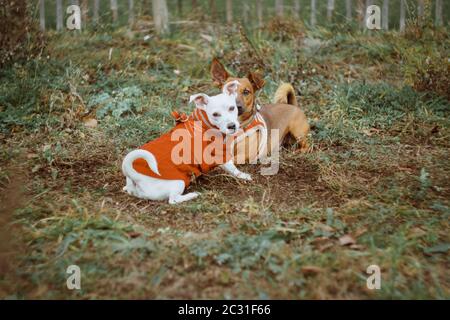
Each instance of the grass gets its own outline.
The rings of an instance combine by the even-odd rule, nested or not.
[[[115,298],[229,298],[416,299],[449,299],[448,265],[450,197],[449,172],[450,103],[432,91],[420,92],[412,88],[414,73],[410,70],[424,64],[408,64],[411,47],[420,53],[428,45],[437,56],[448,56],[448,42],[419,42],[392,34],[331,33],[327,30],[302,30],[308,40],[304,44],[296,38],[283,40],[266,31],[247,34],[248,40],[235,29],[207,28],[211,40],[196,37],[194,30],[177,30],[170,38],[143,41],[141,35],[130,35],[121,30],[115,32],[50,35],[46,49],[40,58],[12,65],[1,71],[0,100],[0,187],[2,191],[2,212],[0,297],[9,299],[46,298],[92,299]],[[203,193],[197,200],[176,206],[131,198],[121,191],[124,181],[119,167],[124,154],[171,127],[170,110],[189,111],[188,96],[196,92],[216,93],[208,74],[209,60],[218,54],[234,72],[244,73],[255,67],[255,55],[261,58],[267,84],[259,98],[262,103],[269,102],[280,81],[291,81],[301,94],[300,102],[313,128],[311,139],[313,151],[307,154],[295,154],[291,145],[286,145],[281,156],[280,172],[274,176],[260,176],[258,166],[244,165],[241,169],[255,177],[251,184],[238,181],[218,170],[200,178],[189,188]],[[81,291],[66,290],[66,268],[73,263],[81,267]],[[381,290],[368,290],[366,268],[372,264],[380,265],[382,275]],[[85,121],[94,118],[98,119],[98,126],[87,127]],[[425,54],[414,59],[427,59]]]

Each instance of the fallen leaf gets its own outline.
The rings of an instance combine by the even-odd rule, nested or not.
[[[277,226],[276,231],[283,233],[294,233],[298,232],[298,230],[293,228],[283,227],[278,227]]]
[[[412,238],[418,238],[423,236],[426,235],[426,231],[418,227],[414,227],[409,231],[408,236]]]
[[[314,239],[310,242],[313,244],[316,245],[322,244],[329,241],[330,239],[326,237],[319,237]]]
[[[354,233],[354,237],[357,238],[358,238],[362,235],[368,231],[369,230],[365,227],[364,227],[360,229],[359,229]]]
[[[317,274],[323,271],[323,269],[319,267],[315,266],[305,266],[301,268],[301,272],[305,274],[306,275],[312,275]]]
[[[354,250],[362,250],[366,248],[364,245],[357,244],[354,244],[350,245],[350,248]]]
[[[334,228],[330,226],[325,224],[319,223],[318,225],[317,223],[317,228],[323,231],[330,233],[334,232],[335,230]]]
[[[341,246],[351,245],[356,243],[356,241],[352,236],[347,234],[339,238],[339,242]]]
[[[97,127],[98,123],[98,121],[96,119],[92,118],[88,118],[84,120],[84,124],[86,127],[93,128]]]
[[[201,34],[200,36],[205,40],[209,42],[212,42],[213,41],[213,37],[210,36],[205,34]]]
[[[371,136],[374,134],[378,134],[380,131],[380,130],[373,128],[369,129],[366,129],[362,130],[363,133],[370,137]]]
[[[414,171],[413,169],[406,167],[397,166],[399,167],[397,168],[401,171],[405,171],[410,173]]]
[[[132,231],[134,232],[129,232],[128,235],[130,238],[136,238],[140,236],[141,234],[140,232],[136,232]]]
[[[323,252],[330,248],[334,246],[332,242],[328,242],[330,243],[325,243],[325,244],[318,247],[318,251],[321,252]]]

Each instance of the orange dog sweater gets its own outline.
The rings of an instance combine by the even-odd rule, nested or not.
[[[189,117],[185,114],[181,114],[175,111],[172,114],[176,121],[175,127],[158,138],[147,143],[139,148],[152,153],[157,161],[157,165],[160,175],[158,175],[151,170],[144,159],[136,159],[133,163],[133,168],[140,173],[155,178],[169,180],[183,180],[186,187],[190,185],[192,179],[210,171],[214,168],[231,160],[233,152],[233,145],[237,136],[226,136],[222,133],[209,122],[206,112],[197,108]],[[261,126],[265,127],[265,123],[261,120],[261,116],[257,114],[252,122],[243,129],[243,132],[252,131]],[[180,163],[174,161],[173,156],[174,148],[180,149],[179,144],[182,143],[188,148],[182,148],[179,153],[180,158],[189,159]],[[185,130],[182,136],[187,138],[187,141],[173,140],[174,132],[179,129]],[[209,148],[214,140],[210,138],[213,131],[215,139],[221,138],[222,143],[221,148]],[[201,147],[197,149],[195,148],[196,142],[194,139],[198,139],[196,143],[200,143]],[[205,161],[205,157],[214,160]],[[187,154],[182,154],[187,150]]]
[[[217,166],[225,163],[232,159],[232,145],[233,137],[222,134],[218,129],[213,127],[207,119],[206,112],[197,108],[188,118],[184,113],[173,112],[172,115],[177,122],[174,128],[169,131],[158,138],[147,143],[139,148],[152,153],[157,161],[157,165],[160,175],[153,172],[144,159],[136,159],[133,163],[133,168],[140,173],[155,178],[169,180],[183,180],[186,188],[191,183],[192,179],[204,173],[208,172]],[[222,139],[221,148],[210,148],[209,154],[207,149],[217,138]],[[176,147],[177,152],[177,159],[174,159],[173,152]],[[183,137],[182,141],[173,139],[179,136]],[[216,137],[211,140],[211,136]],[[206,156],[209,160],[205,161]]]

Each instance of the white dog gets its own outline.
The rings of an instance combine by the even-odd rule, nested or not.
[[[126,177],[126,185],[123,189],[130,194],[139,198],[151,200],[163,200],[168,199],[170,204],[174,204],[190,200],[198,196],[198,192],[193,192],[183,195],[184,190],[190,183],[191,177],[205,173],[217,166],[221,166],[225,171],[236,177],[246,180],[251,180],[251,176],[238,170],[234,164],[231,157],[232,145],[227,144],[239,130],[238,111],[236,105],[236,95],[239,82],[235,81],[225,85],[221,94],[210,97],[202,93],[190,96],[190,102],[194,101],[196,108],[189,117],[173,113],[178,123],[175,128],[158,138],[129,153],[122,162],[122,172]],[[173,136],[176,130],[184,130],[188,134],[187,142],[194,144],[193,140],[196,135],[201,134],[201,151],[209,150],[213,143],[220,144],[220,150],[216,150],[212,153],[219,158],[224,159],[221,152],[224,148],[225,160],[221,162],[204,163],[203,157],[199,162],[195,157],[187,162],[180,163],[174,159],[175,149],[179,147],[179,141],[174,141]],[[206,133],[212,131],[214,136],[220,139],[211,141],[210,136],[206,137]],[[183,153],[184,157],[191,155],[190,151]],[[225,142],[218,142],[223,137]]]

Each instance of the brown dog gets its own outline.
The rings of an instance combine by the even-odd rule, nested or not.
[[[266,144],[269,150],[272,150],[272,146],[268,145],[271,141],[270,136],[271,129],[279,129],[279,140],[280,146],[286,136],[292,136],[299,144],[299,150],[304,153],[309,149],[307,138],[310,128],[306,117],[304,113],[297,104],[294,89],[291,84],[286,83],[279,86],[275,94],[274,103],[262,106],[259,111],[266,123],[268,135]],[[244,128],[252,123],[258,111],[256,99],[256,92],[264,86],[265,82],[259,74],[250,72],[246,78],[241,78],[231,77],[219,60],[214,58],[212,62],[210,72],[215,83],[221,87],[225,84],[231,81],[238,80],[240,84],[236,101],[238,109],[239,119],[242,128]],[[245,151],[245,161],[251,161],[259,155],[248,146],[259,146],[262,138],[264,137],[260,134],[254,134],[237,144],[235,153],[239,153],[242,157]]]

